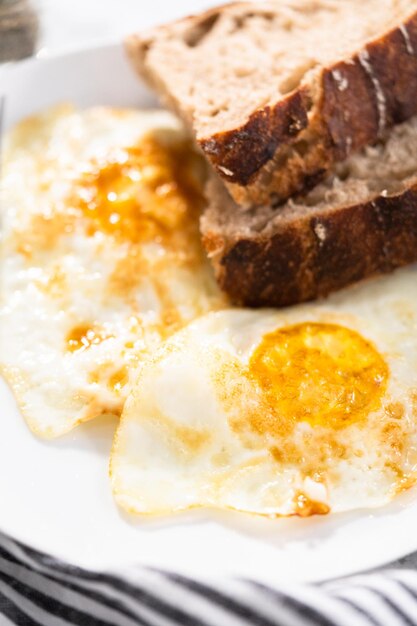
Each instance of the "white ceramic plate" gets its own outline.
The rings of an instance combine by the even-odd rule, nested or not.
[[[365,511],[312,519],[264,520],[237,514],[198,513],[153,522],[133,521],[122,516],[112,501],[107,471],[109,454],[115,422],[98,420],[80,427],[64,438],[51,442],[40,441],[29,432],[6,385],[0,381],[1,432],[0,437],[0,530],[39,549],[81,565],[93,568],[117,568],[136,563],[152,564],[195,574],[235,574],[257,578],[265,581],[318,580],[370,568],[397,558],[417,549],[417,492],[412,491],[400,497],[388,507],[374,512]],[[29,61],[0,69],[0,94],[6,95],[5,129],[24,116],[61,101],[70,101],[82,107],[95,104],[149,107],[154,104],[152,96],[134,77],[118,44],[76,52],[55,58]]]

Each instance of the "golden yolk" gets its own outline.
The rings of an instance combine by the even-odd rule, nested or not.
[[[277,330],[266,335],[251,357],[249,365],[249,376],[261,389],[270,411],[262,411],[250,420],[252,428],[258,433],[276,435],[282,432],[282,423],[307,422],[313,426],[326,426],[337,429],[366,418],[371,411],[378,409],[387,385],[389,374],[388,366],[372,344],[356,332],[338,325],[314,323],[303,323]]]
[[[80,325],[73,328],[68,334],[66,340],[67,350],[71,352],[83,351],[87,349],[92,345],[97,345],[105,339],[109,337],[109,335],[105,334],[102,329],[97,328],[86,325]]]
[[[81,177],[74,202],[90,220],[88,232],[91,236],[98,231],[104,232],[124,241],[135,243],[153,239],[161,239],[182,225],[184,221],[192,215],[196,218],[196,210],[202,207],[202,195],[196,171],[198,157],[186,141],[172,145],[163,145],[150,136],[142,139],[137,146],[121,149],[101,163],[97,163]]]

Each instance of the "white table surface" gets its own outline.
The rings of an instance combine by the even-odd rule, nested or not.
[[[122,37],[127,34],[170,19],[197,12],[216,3],[209,0],[31,0],[39,12],[41,23],[41,32],[38,46],[42,54],[64,50],[78,46],[89,45]]]

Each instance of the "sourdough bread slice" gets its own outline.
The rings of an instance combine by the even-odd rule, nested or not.
[[[214,173],[208,184],[209,205],[201,220],[203,240],[214,267],[220,285],[235,303],[253,306],[284,306],[317,298],[367,277],[388,272],[417,260],[417,116],[395,127],[386,140],[367,148],[337,166],[334,174],[303,197],[293,198],[278,209],[269,206],[255,207],[244,211],[235,204],[220,179]]]
[[[354,151],[374,142],[388,128],[407,119],[417,113],[417,0],[277,0],[266,2],[237,2],[213,9],[199,16],[187,18],[129,38],[126,49],[138,71],[191,127],[198,143],[224,181],[236,202],[245,206],[262,203],[278,204],[302,189],[310,188],[322,178],[335,162],[343,160]]]

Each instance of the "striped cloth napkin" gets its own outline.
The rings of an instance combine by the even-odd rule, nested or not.
[[[239,579],[188,578],[176,573],[141,567],[121,572],[93,572],[66,564],[12,540],[0,534],[0,625],[39,626],[138,626],[388,626],[417,625],[417,572],[405,569],[395,569],[318,584],[278,584],[268,587],[253,580]]]

